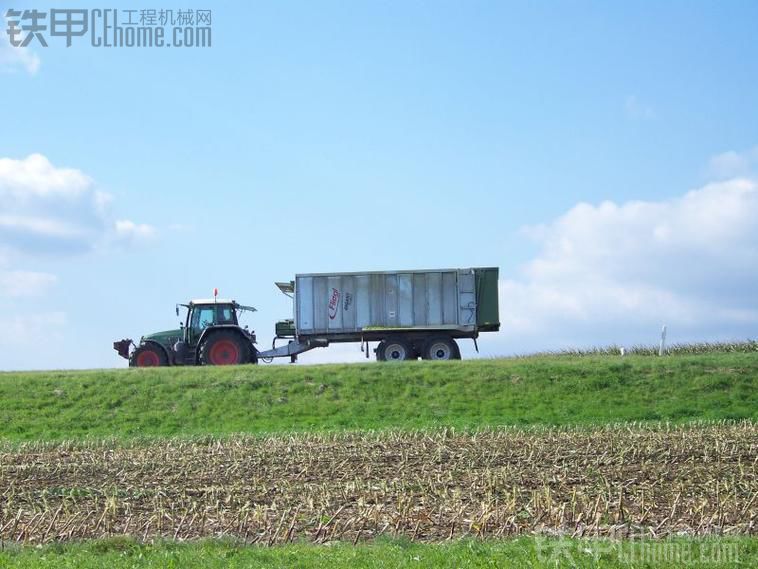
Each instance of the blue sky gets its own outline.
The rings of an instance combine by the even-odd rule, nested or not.
[[[506,354],[579,345],[652,343],[664,321],[674,341],[758,337],[758,223],[758,118],[754,99],[758,85],[757,4],[753,2],[503,2],[321,1],[196,4],[3,3],[0,8],[137,8],[212,9],[212,48],[92,48],[83,40],[68,48],[56,37],[47,49],[33,43],[22,53],[0,44],[0,257],[0,369],[125,366],[110,347],[110,341],[175,326],[173,303],[208,295],[213,288],[261,310],[249,322],[267,346],[276,320],[290,315],[290,304],[272,285],[299,272],[495,265],[500,266],[503,331],[481,342],[485,355]],[[302,361],[349,360],[361,356],[356,346],[303,355]],[[66,225],[68,237],[49,229]]]

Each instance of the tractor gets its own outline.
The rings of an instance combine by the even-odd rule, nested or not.
[[[255,333],[239,325],[238,316],[245,311],[256,311],[253,307],[241,305],[234,300],[218,299],[214,290],[214,298],[194,300],[186,304],[176,304],[176,313],[179,317],[181,306],[187,309],[185,321],[178,329],[154,333],[142,337],[138,346],[129,338],[114,342],[113,346],[119,355],[128,359],[130,367],[146,367],[176,365],[229,365],[249,363],[257,363],[258,351],[255,346],[256,340]]]

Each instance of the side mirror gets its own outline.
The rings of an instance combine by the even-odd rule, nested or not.
[[[176,315],[178,318],[179,314],[179,306],[177,305],[175,307]]]

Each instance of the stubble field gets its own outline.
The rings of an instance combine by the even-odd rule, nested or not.
[[[300,540],[323,543],[337,540],[355,542],[383,535],[435,542],[458,537],[500,537],[527,534],[661,538],[673,535],[745,535],[753,533],[758,512],[758,436],[752,422],[675,427],[630,425],[588,429],[495,429],[472,433],[447,431],[257,437],[245,436],[119,445],[105,442],[86,444],[26,444],[0,452],[0,482],[2,505],[0,536],[7,541],[35,543],[126,535],[143,540],[159,537],[178,539],[225,536],[268,545]]]

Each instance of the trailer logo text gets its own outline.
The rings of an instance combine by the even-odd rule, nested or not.
[[[97,47],[212,47],[211,30],[212,17],[211,10],[151,9],[55,9],[46,10],[30,9],[18,10],[11,8],[4,13],[7,23],[6,32],[12,47],[26,47],[32,45],[48,47],[48,38],[65,38],[65,47],[71,47],[72,43],[89,40],[89,46]]]
[[[340,296],[340,292],[337,288],[332,288],[331,296],[328,305],[329,318],[333,320],[336,316],[339,305]]]

